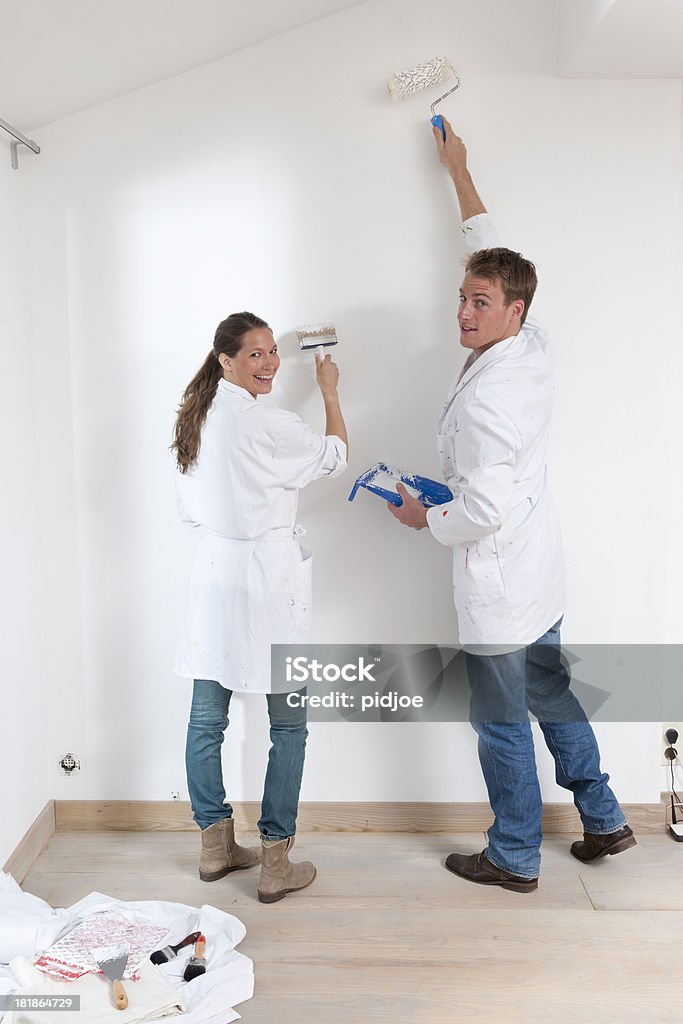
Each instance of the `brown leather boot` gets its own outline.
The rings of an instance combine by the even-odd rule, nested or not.
[[[281,900],[286,894],[306,887],[312,883],[316,876],[316,868],[311,862],[305,861],[293,864],[289,862],[289,852],[294,844],[294,835],[275,843],[262,842],[262,857],[261,872],[258,890],[258,897],[261,902],[272,903]]]
[[[489,861],[486,855],[486,849],[480,853],[471,855],[452,853],[446,858],[445,865],[447,869],[469,881],[485,885],[495,885],[507,890],[524,893],[533,891],[538,888],[538,878],[529,878],[517,875],[497,867]]]
[[[261,859],[260,850],[256,847],[245,848],[238,845],[234,837],[234,819],[224,818],[201,831],[202,848],[200,857],[199,876],[202,881],[216,881],[232,871],[255,866]]]
[[[610,855],[616,854],[636,845],[636,840],[630,827],[626,825],[615,832],[607,834],[596,834],[585,832],[583,841],[575,841],[570,848],[572,855],[583,862],[589,862]]]

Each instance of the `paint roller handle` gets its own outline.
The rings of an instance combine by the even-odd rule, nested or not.
[[[125,990],[120,980],[116,979],[112,983],[113,999],[116,1009],[123,1010],[128,1007],[128,998]]]
[[[467,149],[464,142],[455,132],[449,121],[442,115],[435,115],[431,120],[434,137],[437,148],[439,160],[448,171],[453,178],[468,174],[467,159]]]
[[[436,115],[431,118],[431,123],[434,128],[440,129],[442,134],[442,138],[445,143],[446,139],[446,133],[443,121],[442,115]]]

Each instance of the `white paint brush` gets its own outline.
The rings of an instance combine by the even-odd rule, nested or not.
[[[334,324],[330,322],[322,322],[324,323],[311,324],[295,328],[301,351],[315,348],[322,359],[324,353],[324,349],[338,344],[338,340]]]

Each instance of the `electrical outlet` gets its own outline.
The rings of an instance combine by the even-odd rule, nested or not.
[[[68,777],[72,775],[76,772],[80,771],[80,762],[76,755],[69,752],[62,756],[62,757],[58,762],[58,766],[60,769],[62,774]]]
[[[665,750],[673,745],[678,752],[678,759],[679,763],[683,761],[683,723],[663,723],[661,730],[661,765],[668,766],[671,762],[665,755]],[[675,729],[678,733],[678,740],[672,745],[666,738],[665,732],[670,729]]]
[[[180,795],[179,791],[172,791],[171,793],[171,797],[172,801],[177,801],[180,799]]]

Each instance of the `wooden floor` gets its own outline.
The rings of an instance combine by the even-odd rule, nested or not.
[[[453,850],[476,852],[485,846],[485,835],[310,833],[300,836],[295,853],[318,864],[318,878],[309,889],[269,906],[256,901],[257,870],[236,873],[212,884],[201,883],[197,876],[198,838],[196,833],[56,833],[22,885],[54,906],[67,906],[94,890],[125,900],[164,899],[195,905],[210,903],[240,917],[248,932],[239,949],[255,961],[255,998],[237,1007],[246,1024],[395,1024],[399,1021],[417,1024],[682,1024],[683,990],[680,979],[680,951],[683,946],[683,847],[665,835],[643,835],[636,848],[587,866],[569,855],[570,835],[544,840],[541,882],[535,894],[514,894],[465,882],[443,869],[444,857]]]

